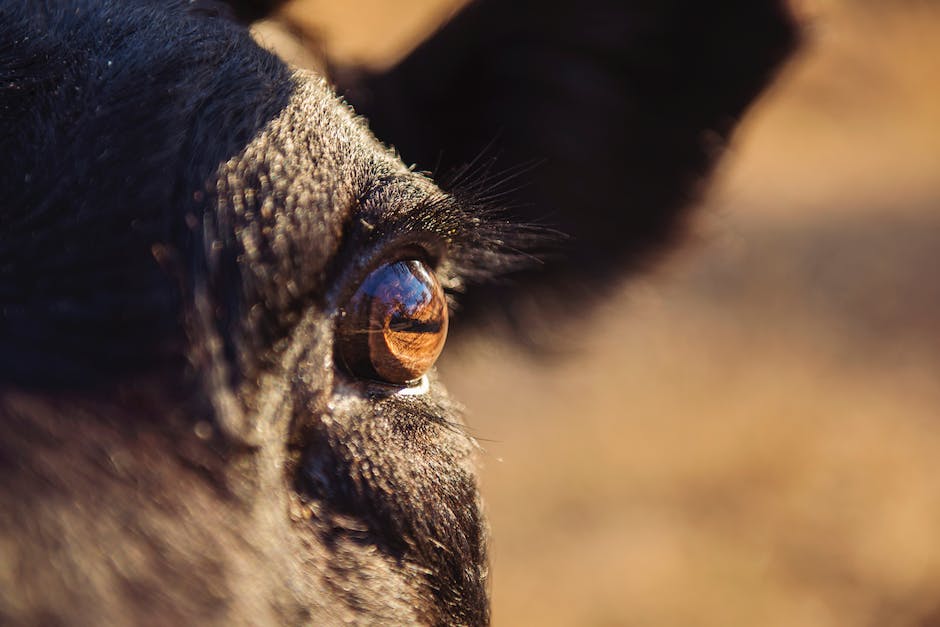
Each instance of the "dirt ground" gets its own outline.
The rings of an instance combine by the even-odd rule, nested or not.
[[[744,122],[687,244],[653,275],[636,279],[577,330],[588,338],[565,358],[541,364],[509,344],[481,343],[448,355],[443,367],[449,389],[469,407],[469,425],[485,446],[483,483],[492,529],[494,623],[498,625],[940,626],[940,268],[940,5],[934,2],[820,1],[800,3],[809,25],[806,48]],[[342,59],[381,65],[404,53],[411,41],[460,4],[430,0],[405,2],[303,0],[287,9],[320,32],[327,46]]]

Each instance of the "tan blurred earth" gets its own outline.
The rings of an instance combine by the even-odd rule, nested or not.
[[[940,3],[925,1],[822,0],[799,4],[808,25],[805,49],[746,120],[699,216],[691,240],[652,276],[637,279],[576,329],[584,344],[565,358],[542,365],[513,346],[490,342],[452,351],[442,368],[449,389],[468,406],[470,429],[483,441],[483,486],[492,525],[493,600],[495,625],[940,626],[940,279]],[[298,0],[287,8],[339,59],[381,67],[405,53],[413,41],[458,7],[460,1]]]

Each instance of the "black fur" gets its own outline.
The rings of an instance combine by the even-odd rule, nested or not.
[[[188,257],[199,251],[184,222],[187,212],[200,217],[207,203],[196,200],[220,162],[237,152],[286,105],[291,89],[289,72],[276,58],[252,45],[242,26],[187,10],[183,1],[173,11],[141,2],[112,3],[3,2],[0,20],[0,111],[4,112],[0,174],[4,198],[0,247],[0,300],[2,304],[0,374],[5,382],[83,383],[94,373],[142,372],[178,357],[185,344],[180,326],[181,299],[175,281],[155,263],[152,247],[159,244]]]
[[[333,363],[333,321],[364,275],[403,250],[421,250],[452,296],[487,278],[526,267],[538,230],[511,226],[495,211],[487,190],[464,185],[448,195],[382,145],[318,75],[294,71],[256,46],[232,16],[256,16],[273,3],[239,3],[232,9],[206,1],[0,0],[0,473],[0,624],[36,624],[485,624],[488,620],[486,544],[473,460],[476,445],[461,426],[460,412],[431,373],[427,391],[355,379]],[[666,224],[710,163],[698,135],[715,122],[723,135],[779,57],[781,41],[747,43],[760,52],[739,76],[722,83],[718,69],[729,57],[715,52],[707,78],[689,75],[681,42],[697,31],[672,26],[674,10],[625,12],[610,2],[610,31],[575,28],[561,45],[552,22],[531,20],[546,46],[516,54],[508,43],[504,62],[472,45],[453,57],[461,68],[477,53],[482,67],[437,87],[453,91],[454,104],[418,85],[408,64],[360,92],[387,93],[383,108],[369,109],[403,147],[427,166],[431,136],[394,109],[408,103],[459,164],[505,115],[510,159],[548,158],[549,166],[531,173],[537,201],[556,191],[558,207],[581,199],[563,188],[582,189],[593,212],[615,189],[641,201],[653,214],[629,219],[659,225],[641,236],[623,233],[598,240],[593,264],[630,257],[642,241],[662,239]],[[507,93],[500,82],[530,75],[564,84],[563,100],[593,102],[605,114],[571,120],[541,108],[554,98],[543,89]],[[652,119],[671,120],[637,132],[641,148],[620,156],[624,137],[570,144],[572,137],[602,137],[617,114],[636,130]],[[485,4],[462,18],[506,44],[505,15]],[[544,73],[545,62],[561,68],[586,56],[597,73],[591,85]],[[638,15],[672,33],[657,46],[632,48]],[[755,3],[771,7],[756,24],[778,38],[788,25],[775,3]],[[670,96],[702,96],[713,83],[727,98],[706,98],[700,110]],[[647,186],[636,170],[640,150],[648,150],[655,174]],[[593,225],[563,224],[601,234],[612,213],[598,210]],[[661,57],[671,80],[654,80],[650,68]],[[553,140],[522,148],[540,130]],[[624,79],[638,97],[625,98]]]

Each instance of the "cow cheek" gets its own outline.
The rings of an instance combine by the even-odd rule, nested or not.
[[[356,595],[364,577],[374,582],[369,569],[388,569],[395,586],[401,586],[394,598],[411,597],[421,622],[484,623],[487,610],[485,532],[477,488],[473,441],[454,424],[457,416],[445,399],[428,395],[416,397],[393,395],[377,401],[353,393],[334,395],[330,412],[321,416],[317,426],[311,430],[297,467],[297,512],[315,529],[323,546],[335,547],[343,557],[334,576],[349,583],[347,594]],[[366,570],[357,572],[343,566],[350,562],[365,561]]]

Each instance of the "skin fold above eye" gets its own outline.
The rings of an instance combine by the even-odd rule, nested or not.
[[[405,260],[383,265],[367,276],[340,314],[337,345],[340,362],[354,375],[402,385],[418,380],[431,368],[443,349],[448,329],[448,312],[443,290],[432,269],[421,260]]]

